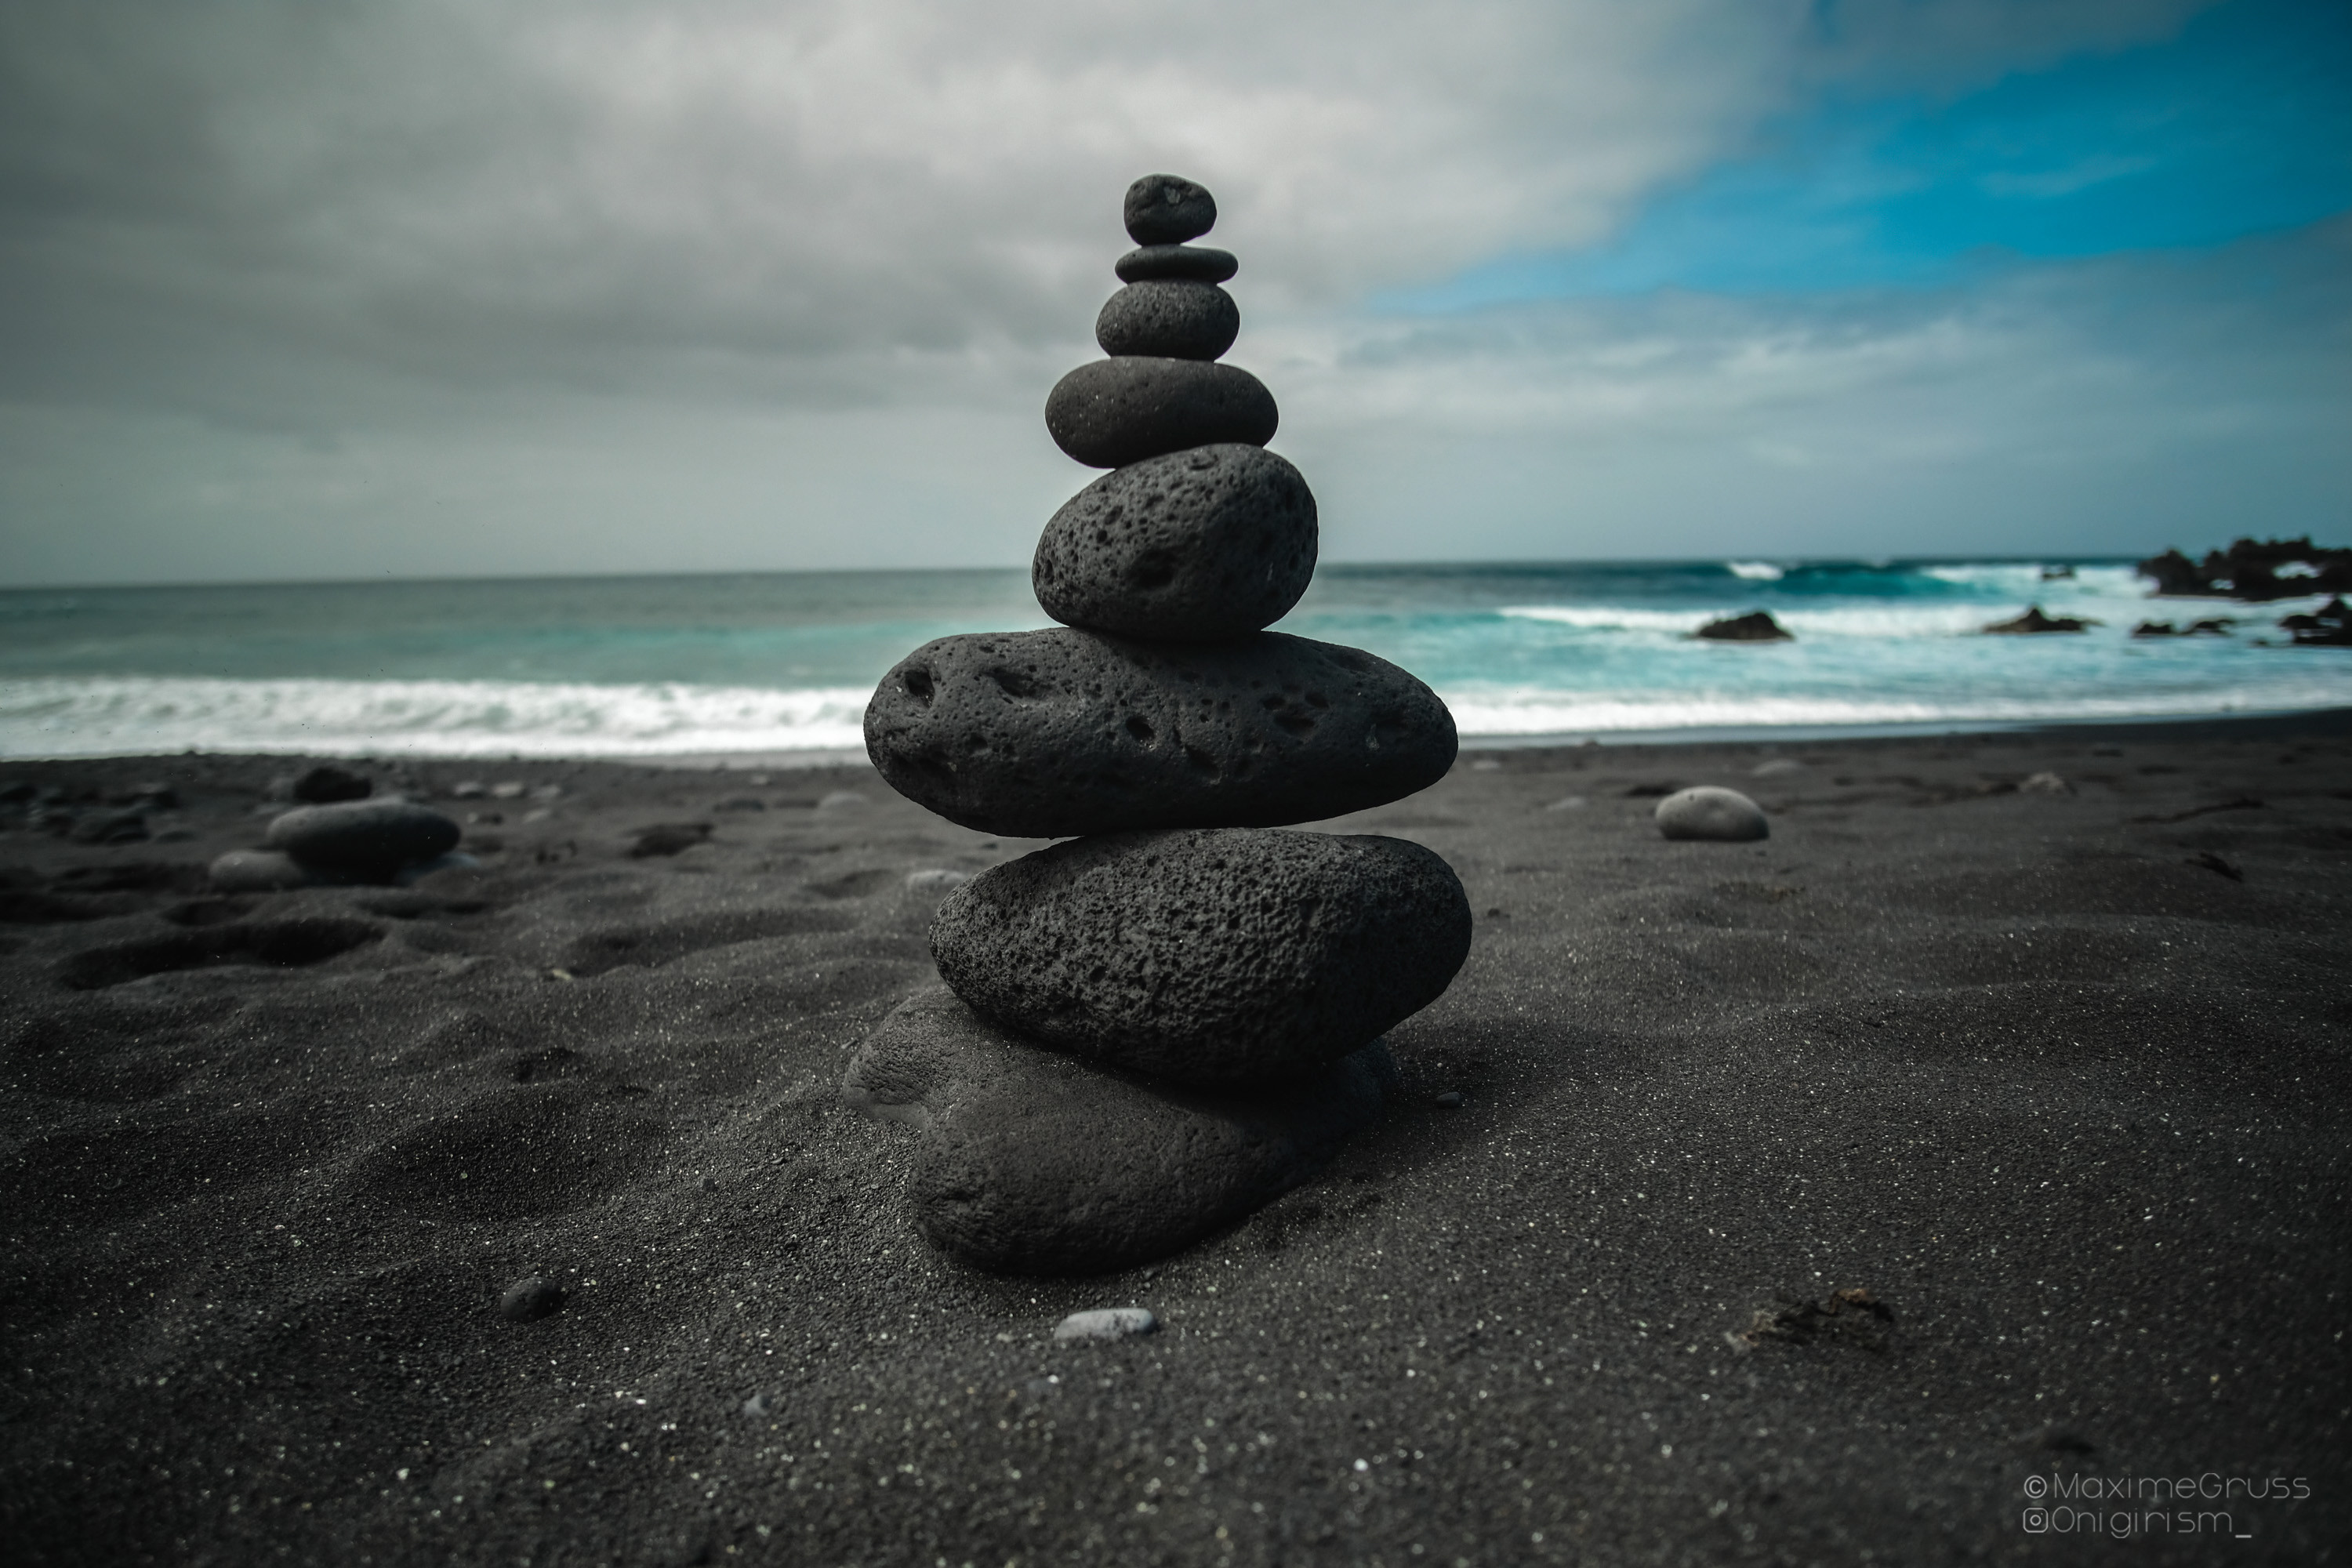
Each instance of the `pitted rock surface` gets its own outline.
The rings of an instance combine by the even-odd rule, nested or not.
[[[1139,179],[1129,187],[1124,199],[1123,216],[1127,232],[1140,246],[1180,244],[1206,233],[1213,227],[1217,214],[1213,198],[1204,187],[1178,176],[1153,174]]]
[[[1009,837],[1062,837],[1143,827],[1276,826],[1329,817],[1401,798],[1437,782],[1453,763],[1458,744],[1451,714],[1433,692],[1408,673],[1364,651],[1265,631],[1228,644],[1150,644],[1076,628],[948,637],[919,647],[882,679],[864,718],[868,754],[893,789],[953,822]]]
[[[934,1245],[968,1264],[996,1272],[1034,1275],[1115,1271],[1165,1257],[1249,1213],[1312,1176],[1343,1139],[1375,1119],[1396,1075],[1385,1045],[1376,1041],[1300,1083],[1240,1099],[1155,1085],[1044,1051],[980,1018],[942,986],[922,990],[877,1025],[853,1058],[843,1085],[844,1102],[870,1115],[916,1123],[921,1139],[908,1193],[919,1226]]]
[[[1181,245],[1155,245],[1130,251],[1115,262],[1114,271],[1123,283],[1159,279],[1180,279],[1218,284],[1231,279],[1238,270],[1238,259],[1230,252],[1213,247],[1197,247]]]
[[[1109,298],[1097,316],[1096,339],[1106,353],[1116,356],[1146,355],[1213,362],[1231,348],[1241,326],[1238,307],[1229,294],[1213,284],[1171,280],[1149,280],[1126,286]]]
[[[1050,434],[1066,454],[1089,467],[1116,468],[1165,453],[1203,445],[1234,442],[1261,447],[1276,434],[1279,415],[1271,393],[1250,373],[1227,364],[1159,356],[1130,355],[1093,362],[1066,374],[1049,395],[1045,414]]]
[[[1354,1051],[1439,997],[1468,954],[1473,918],[1460,879],[1436,853],[1404,839],[1288,831],[1225,829],[1109,834],[1057,845],[982,872],[947,898],[931,926],[930,942],[942,979],[974,1011],[1002,1026],[1085,1058],[1197,1088],[1234,1089],[1293,1079]]]
[[[1752,799],[1736,791],[1717,786],[1696,786],[1680,790],[1661,799],[1654,812],[1654,820],[1663,836],[1670,839],[1745,842],[1768,838],[1770,830],[1764,814]]]
[[[1286,460],[1257,447],[1225,443],[1171,453],[1121,468],[1096,481],[1062,507],[1044,530],[1033,563],[1033,586],[1046,613],[1063,623],[1145,638],[1185,640],[1227,639],[1256,632],[1287,613],[1308,585],[1318,556],[1317,508],[1304,478]]]
[[[386,880],[409,864],[429,861],[455,847],[462,833],[457,824],[439,812],[399,799],[383,799],[299,807],[273,819],[265,838],[268,847],[284,851],[307,868],[369,880]]]

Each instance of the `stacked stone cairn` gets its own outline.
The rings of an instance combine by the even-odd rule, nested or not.
[[[1298,470],[1263,447],[1277,427],[1275,400],[1256,377],[1218,361],[1239,331],[1230,253],[1188,245],[1215,221],[1209,192],[1175,176],[1149,175],[1128,191],[1125,222],[1135,242],[1096,329],[1108,357],[1069,373],[1049,395],[1045,423],[1066,454],[1109,472],[1068,501],[1044,529],[1033,584],[1057,628],[945,637],[913,651],[883,679],[865,715],[868,755],[893,788],[954,822],[992,835],[1066,840],[975,875],[945,898],[929,935],[944,986],[920,992],[877,1027],[848,1068],[844,1097],[853,1107],[923,1127],[908,1189],[917,1226],[944,1252],[982,1268],[1026,1275],[1115,1271],[1178,1251],[1301,1183],[1380,1110],[1396,1078],[1382,1033],[1441,995],[1467,955],[1472,917],[1458,879],[1431,850],[1396,838],[1276,830],[1391,803],[1443,777],[1457,752],[1452,715],[1426,685],[1369,653],[1266,631],[1306,591],[1318,554],[1317,505]]]

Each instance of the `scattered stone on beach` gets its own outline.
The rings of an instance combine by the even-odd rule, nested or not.
[[[1216,222],[1217,209],[1211,193],[1196,183],[1172,174],[1149,174],[1133,182],[1124,195],[1122,215],[1126,231],[1138,245],[1147,246],[1180,244],[1209,232]]]
[[[1240,331],[1240,310],[1231,296],[1215,284],[1179,279],[1149,279],[1120,288],[1102,307],[1095,327],[1097,342],[1108,355],[1119,356],[1143,355],[1198,361],[1215,361],[1231,348]]]
[[[1433,1097],[1433,1104],[1439,1109],[1453,1110],[1462,1109],[1466,1102],[1464,1094],[1458,1090],[1445,1090]]]
[[[1113,1341],[1152,1333],[1160,1327],[1155,1314],[1140,1306],[1083,1310],[1066,1316],[1055,1328],[1051,1338],[1057,1343]]]
[[[1129,252],[1115,262],[1114,272],[1123,283],[1165,280],[1176,280],[1219,284],[1231,280],[1238,269],[1237,258],[1231,253],[1219,248],[1172,244],[1147,246]]]
[[[1045,412],[1049,433],[1066,454],[1088,466],[1110,468],[1192,447],[1231,441],[1263,447],[1276,432],[1279,413],[1270,392],[1250,373],[1230,364],[1160,356],[1129,355],[1091,362],[1066,374],[1050,393]]]
[[[970,880],[970,874],[956,868],[921,868],[908,874],[905,882],[908,889],[918,891],[944,891],[960,886]]]
[[[2136,626],[2130,635],[2137,638],[2145,637],[2205,636],[2230,636],[2235,622],[2228,617],[2213,617],[2194,621],[2184,628],[2178,628],[2169,621],[2144,620]]]
[[[318,879],[285,852],[273,850],[232,850],[218,857],[209,865],[208,873],[212,888],[226,893],[268,892],[310,886]]]
[[[1760,763],[1749,770],[1750,776],[1758,778],[1785,777],[1804,772],[1806,764],[1797,759],[1786,758],[1772,758]]]
[[[824,795],[816,802],[816,809],[824,811],[840,811],[860,807],[867,804],[867,796],[856,792],[845,790],[836,790]]]
[[[1385,1044],[1375,1042],[1295,1085],[1244,1096],[1216,1096],[1155,1084],[1045,1050],[983,1020],[942,986],[920,991],[884,1019],[860,1047],[844,1080],[844,1101],[866,1114],[915,1123],[922,1131],[908,1194],[920,1228],[942,1251],[981,1268],[1012,1274],[1108,1273],[1169,1256],[1312,1176],[1341,1140],[1374,1118],[1396,1078]]]
[[[1739,842],[1759,840],[1769,837],[1769,826],[1762,810],[1746,795],[1724,787],[1702,785],[1681,790],[1661,800],[1653,816],[1661,834],[1668,839]]]
[[[152,836],[144,813],[136,810],[88,812],[73,819],[68,836],[73,843],[87,845],[112,845],[144,841]]]
[[[2071,796],[2076,793],[2074,786],[2063,776],[2053,772],[2044,771],[2030,775],[2017,785],[2020,794],[2047,796]]]
[[[268,847],[284,851],[307,868],[364,880],[388,880],[408,864],[430,860],[455,847],[462,835],[458,824],[443,814],[403,800],[389,798],[298,807],[273,819],[265,837]]]
[[[2205,850],[2188,857],[2185,862],[2214,872],[2234,881],[2243,882],[2245,875],[2241,868],[2210,850]]]
[[[761,798],[751,796],[739,796],[717,802],[710,809],[715,813],[745,812],[765,812],[767,804]]]
[[[333,765],[320,765],[308,770],[293,782],[290,791],[291,798],[308,804],[329,804],[366,799],[373,794],[373,784],[368,778]]]
[[[534,1274],[517,1280],[507,1289],[500,1300],[499,1310],[504,1317],[515,1322],[535,1321],[551,1316],[562,1309],[565,1300],[565,1293],[556,1282],[543,1276]]]
[[[1034,553],[1032,582],[1045,613],[1063,623],[1140,638],[1194,640],[1232,639],[1261,629],[1288,612],[1307,588],[1318,558],[1316,500],[1295,467],[1255,446],[1219,443],[1167,454],[1114,470],[1070,499],[1047,523]]]
[[[469,800],[484,798],[488,795],[488,786],[478,781],[468,780],[457,783],[450,787],[449,794],[451,798],[461,800]]]
[[[1267,632],[1224,644],[1155,645],[1072,627],[1031,632],[952,636],[919,647],[883,679],[866,711],[868,755],[892,788],[950,820],[980,831],[1015,837],[1061,837],[1151,826],[1264,826],[1326,818],[1397,800],[1443,778],[1458,748],[1451,714],[1433,691],[1403,670],[1360,650]]]
[[[1549,803],[1544,809],[1550,811],[1580,810],[1590,805],[1588,798],[1580,795],[1572,795]]]
[[[709,841],[713,825],[699,822],[658,824],[634,830],[633,842],[626,853],[630,858],[667,858],[674,856]]]
[[[1436,853],[1405,839],[1274,830],[1224,829],[1108,834],[1064,843],[985,870],[948,897],[932,925],[930,945],[943,980],[975,1011],[1006,1027],[1057,1048],[1173,1082],[1223,1088],[1295,1078],[1358,1049],[1441,995],[1466,957],[1472,936],[1471,910],[1458,878]]]
[[[742,1403],[740,1409],[742,1415],[756,1419],[763,1419],[772,1415],[779,1406],[779,1402],[767,1392],[759,1392],[752,1394]]]
[[[1985,625],[1980,630],[1987,635],[2037,635],[2061,633],[2080,633],[2103,623],[2091,618],[2046,616],[2037,604],[2012,619]]]
[[[1743,616],[1721,618],[1706,623],[1693,635],[1701,639],[1735,642],[1762,642],[1793,640],[1793,636],[1781,626],[1769,612],[1758,610]]]

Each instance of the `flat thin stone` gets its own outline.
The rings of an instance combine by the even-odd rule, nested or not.
[[[1253,445],[1218,444],[1171,453],[1121,468],[1089,485],[1059,510],[1042,533],[1033,563],[1033,585],[1045,612],[1061,622],[1149,639],[1217,640],[1246,636],[1277,620],[1295,605],[1311,580],[1318,553],[1318,508],[1302,475],[1285,459]]]
[[[1203,186],[1178,176],[1161,174],[1143,176],[1129,185],[1123,201],[1123,218],[1128,234],[1140,246],[1177,244],[1209,232],[1217,219],[1214,199]]]
[[[1375,1042],[1300,1084],[1258,1096],[1213,1096],[1150,1084],[1044,1050],[982,1020],[942,986],[923,989],[882,1021],[862,1045],[844,1079],[844,1102],[866,1114],[915,1124],[921,1133],[908,1194],[919,1227],[940,1250],[983,1270],[1026,1275],[1106,1273],[1165,1258],[1233,1222],[1310,1178],[1345,1138],[1374,1119],[1397,1076],[1385,1045]]]
[[[1222,829],[1121,833],[1071,840],[982,871],[946,898],[930,929],[930,946],[943,981],[982,1016],[1061,1050],[1169,1081],[1220,1089],[1294,1079],[1354,1051],[1439,997],[1469,953],[1473,920],[1465,889],[1446,861],[1423,846],[1398,838],[1287,831]]]
[[[1230,295],[1215,285],[1187,281],[1150,280],[1124,287],[1106,300],[1096,323],[1096,339],[1106,353],[1114,356],[1145,355],[1214,362],[1233,345],[1240,327],[1239,309]]]
[[[407,864],[430,860],[455,847],[462,833],[455,821],[427,807],[392,798],[298,807],[273,819],[265,838],[269,847],[284,851],[306,868],[365,879],[388,879]]]
[[[1143,827],[1268,826],[1326,818],[1393,801],[1433,784],[1451,767],[1458,747],[1453,719],[1434,692],[1407,672],[1364,651],[1265,631],[1228,644],[1151,644],[1073,627],[954,636],[919,647],[883,679],[864,717],[868,755],[894,790],[952,821],[994,836],[1054,837]]]
[[[1717,786],[1695,786],[1675,792],[1661,799],[1653,816],[1662,836],[1671,839],[1744,842],[1768,838],[1770,830],[1764,814],[1753,801],[1738,792]]]
[[[1122,282],[1131,283],[1157,279],[1181,279],[1217,284],[1229,280],[1238,270],[1238,260],[1232,253],[1213,247],[1198,247],[1173,244],[1147,246],[1123,255],[1115,264],[1115,273]]]
[[[1276,434],[1279,414],[1272,395],[1252,374],[1229,364],[1158,356],[1130,355],[1093,362],[1067,373],[1050,392],[1045,411],[1048,430],[1066,454],[1090,467],[1116,468],[1165,453],[1209,444],[1236,442],[1261,447]]]

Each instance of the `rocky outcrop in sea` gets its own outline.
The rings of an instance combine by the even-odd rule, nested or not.
[[[1153,174],[1129,187],[1124,219],[1134,242],[1096,328],[1107,357],[1069,372],[1047,397],[1046,426],[1066,455],[1108,471],[1055,513],[1036,547],[1032,584],[1055,630],[945,637],[914,650],[881,680],[865,716],[867,753],[892,788],[952,821],[989,833],[1066,840],[971,878],[943,900],[929,939],[945,986],[918,994],[864,1041],[843,1084],[848,1104],[924,1129],[908,1202],[931,1243],[971,1265],[1010,1273],[1085,1273],[1126,1268],[1181,1248],[1309,1177],[1339,1142],[1376,1115],[1395,1078],[1382,1033],[1442,994],[1468,953],[1472,918],[1462,885],[1442,859],[1414,843],[1292,828],[1399,799],[1443,777],[1457,752],[1451,713],[1418,679],[1367,652],[1266,631],[1307,589],[1318,554],[1317,503],[1299,470],[1265,447],[1279,423],[1273,395],[1250,373],[1221,362],[1240,330],[1231,253],[1192,244],[1215,223],[1213,198],[1192,181]]]

